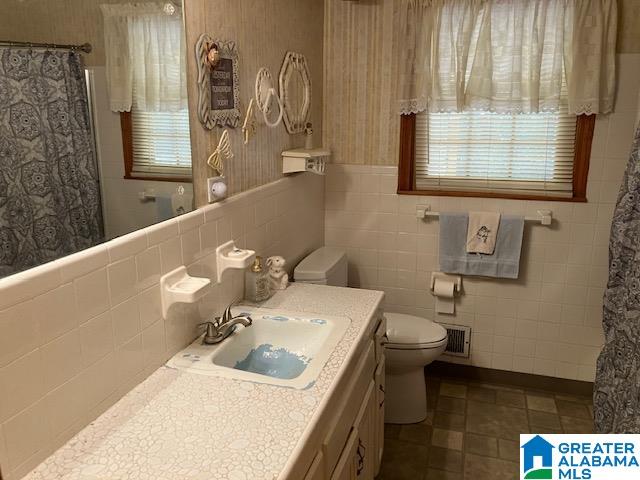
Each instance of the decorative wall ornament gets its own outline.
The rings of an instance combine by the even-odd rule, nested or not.
[[[242,127],[244,144],[248,144],[251,138],[255,135],[257,127],[256,125],[255,110],[255,99],[251,97]]]
[[[209,157],[207,161],[208,165],[215,170],[216,170],[219,175],[223,175],[224,171],[224,161],[228,160],[234,157],[234,155],[230,141],[228,130],[225,129],[220,137],[217,148],[214,151]]]
[[[282,102],[276,90],[273,85],[273,81],[270,70],[263,66],[257,73],[255,87],[255,98],[258,109],[262,112],[264,121],[267,126],[274,128],[280,124],[283,118],[284,111]],[[270,120],[271,106],[271,102],[275,102],[279,110],[277,120],[274,122]]]
[[[203,126],[208,129],[228,126],[234,128],[238,126],[240,120],[239,91],[238,56],[235,42],[213,40],[208,34],[202,34],[196,43],[195,49],[196,61],[198,68],[198,117]]]
[[[282,102],[284,115],[283,116],[284,121],[287,131],[291,134],[304,132],[310,115],[312,94],[311,91],[311,78],[306,61],[306,57],[302,54],[294,52],[287,52],[279,76],[279,81],[280,97]]]

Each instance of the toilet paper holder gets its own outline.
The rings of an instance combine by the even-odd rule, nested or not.
[[[443,280],[447,279],[454,282],[454,293],[461,293],[462,283],[462,277],[459,275],[452,275],[441,272],[432,272],[431,276],[430,287],[430,291],[434,292],[436,280],[439,279]]]

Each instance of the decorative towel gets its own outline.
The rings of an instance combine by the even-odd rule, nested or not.
[[[466,241],[468,226],[468,213],[441,213],[439,219],[440,228],[439,257],[439,271],[456,274],[516,279],[518,276],[524,224],[524,218],[520,216],[503,215],[501,218],[496,240],[494,255],[474,254],[466,253]]]
[[[497,235],[500,223],[500,213],[492,212],[469,212],[469,217],[467,235],[466,251],[469,253],[480,253],[490,255],[494,253]]]

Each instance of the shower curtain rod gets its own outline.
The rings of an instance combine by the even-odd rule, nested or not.
[[[91,53],[92,49],[92,45],[90,43],[86,43],[81,45],[66,45],[62,44],[42,43],[27,42],[13,41],[8,41],[0,40],[0,46],[30,47],[31,48],[59,49],[75,51],[81,51],[85,53]]]

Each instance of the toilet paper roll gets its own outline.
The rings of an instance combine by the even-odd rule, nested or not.
[[[436,278],[434,284],[434,294],[436,297],[436,313],[453,314],[455,311],[455,301],[454,297],[455,289],[455,283],[452,279],[446,278]]]

